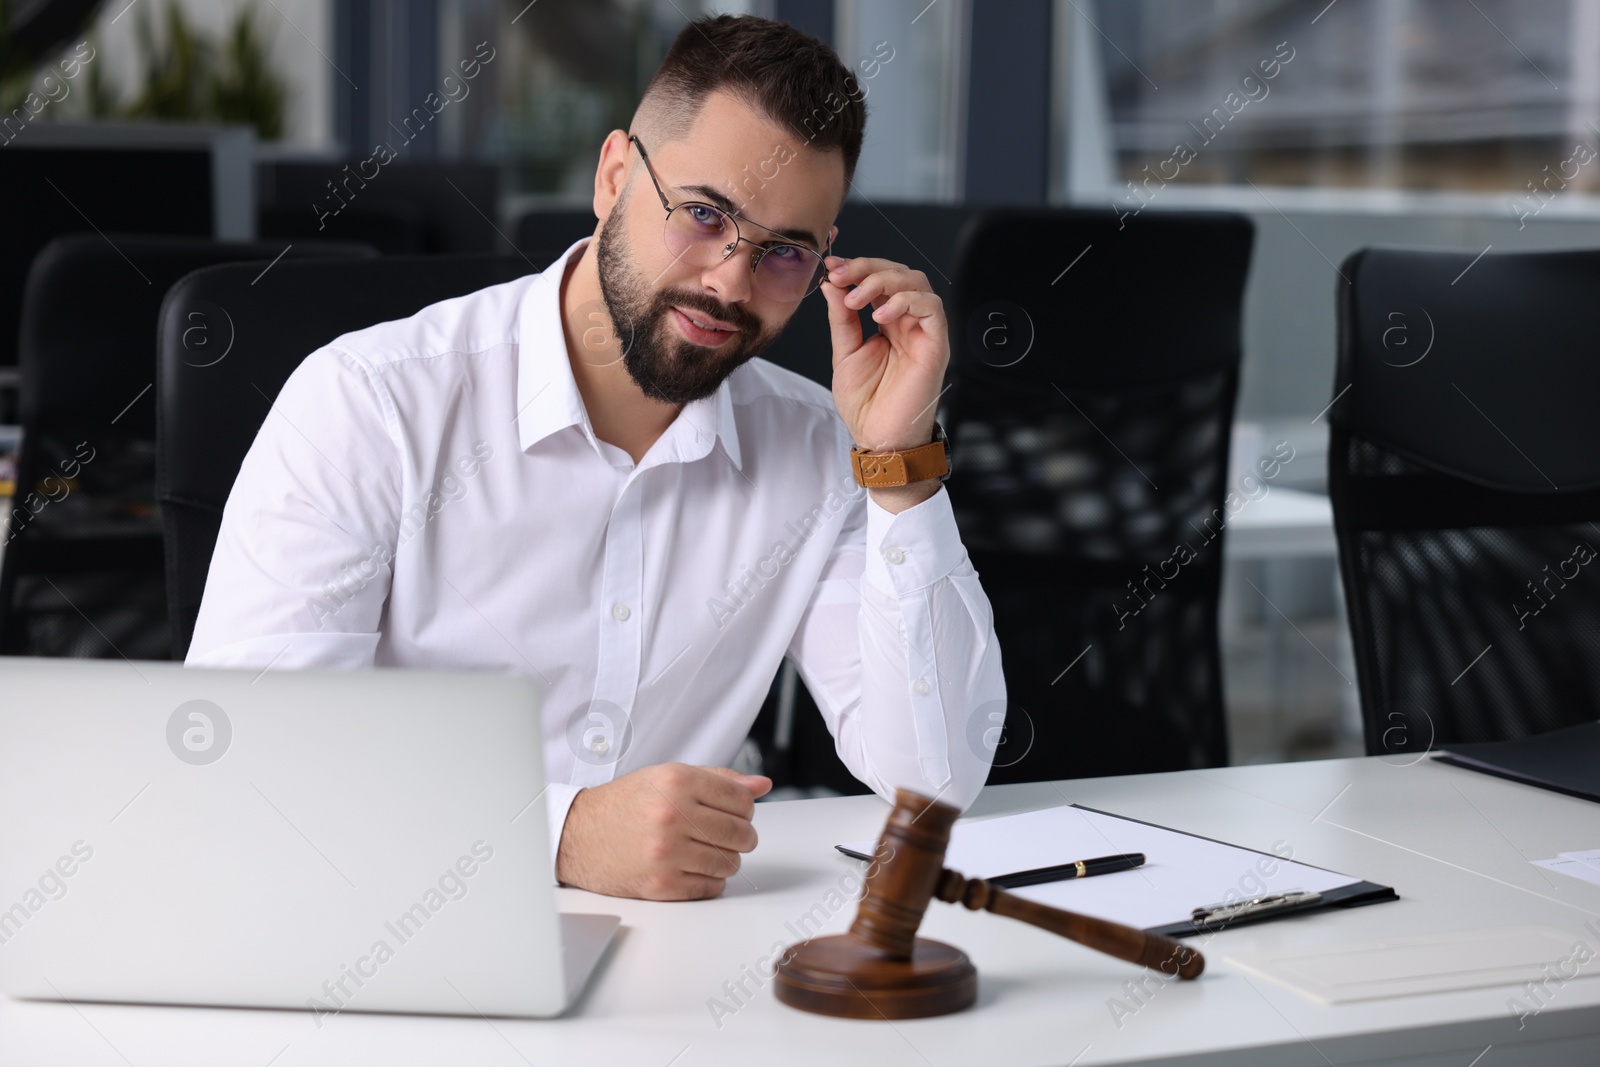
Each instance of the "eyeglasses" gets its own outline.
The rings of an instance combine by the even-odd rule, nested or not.
[[[700,268],[714,267],[733,254],[740,242],[751,244],[755,250],[752,265],[755,288],[768,298],[780,302],[797,302],[816,291],[824,274],[824,254],[804,245],[791,242],[760,243],[743,237],[739,225],[741,221],[763,231],[767,228],[712,205],[694,201],[671,205],[663,193],[659,180],[638,137],[634,134],[629,141],[637,146],[666,213],[664,238],[667,249],[676,258]]]

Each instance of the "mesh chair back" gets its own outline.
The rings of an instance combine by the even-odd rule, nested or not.
[[[1153,213],[1124,228],[1107,211],[995,211],[973,223],[958,258],[951,329],[957,374],[947,402],[955,471],[947,483],[962,535],[994,610],[1008,690],[1008,708],[977,709],[967,743],[997,743],[990,783],[1219,766],[1227,761],[1217,617],[1228,448],[1240,357],[1240,311],[1254,228],[1245,217],[1210,213]]]
[[[158,388],[158,491],[166,534],[167,584],[175,658],[185,657],[191,639],[224,506],[243,459],[285,380],[307,355],[342,334],[380,322],[406,317],[430,304],[528,274],[530,264],[520,256],[442,255],[384,258],[366,261],[281,263],[254,285],[254,272],[239,266],[216,267],[191,274],[172,289],[162,310]],[[198,358],[184,337],[199,322],[216,331],[226,330],[230,345],[224,358]]]
[[[1503,254],[1370,247],[1345,260],[1339,310],[1339,355],[1331,420],[1329,483],[1359,676],[1368,754],[1419,755],[1433,745],[1520,737],[1600,717],[1600,562],[1600,423],[1592,410],[1600,389],[1600,353],[1589,329],[1595,291],[1600,291],[1600,250]]]

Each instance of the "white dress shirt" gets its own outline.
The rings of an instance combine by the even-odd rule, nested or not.
[[[434,304],[409,317],[346,334],[310,354],[288,380],[249,450],[226,505],[187,664],[280,669],[394,667],[513,671],[541,686],[552,852],[576,791],[666,760],[725,767],[736,757],[785,655],[793,660],[852,773],[886,799],[901,785],[965,808],[985,782],[1005,693],[990,606],[962,545],[945,490],[896,516],[876,505],[851,477],[849,433],[825,388],[757,357],[739,368],[710,397],[687,404],[639,462],[594,434],[569,363],[558,299],[564,269],[583,238],[545,271]]]

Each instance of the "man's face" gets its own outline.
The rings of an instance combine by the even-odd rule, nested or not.
[[[743,241],[727,259],[705,268],[673,255],[662,238],[666,214],[636,147],[628,147],[629,182],[607,216],[597,242],[597,270],[602,291],[630,376],[645,394],[662,402],[682,404],[710,395],[734,369],[770,346],[800,304],[769,298],[755,282],[751,265],[756,249]],[[759,244],[790,239],[822,251],[843,192],[843,156],[804,147],[804,141],[729,94],[718,92],[709,97],[687,136],[679,140],[644,146],[669,204],[697,201],[732,211],[760,226],[739,223],[743,236]],[[766,229],[807,233],[811,239],[781,238]],[[691,320],[716,328],[709,334]]]

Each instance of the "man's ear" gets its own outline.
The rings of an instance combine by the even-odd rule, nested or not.
[[[631,144],[626,131],[618,129],[609,133],[602,145],[595,176],[593,208],[598,220],[605,220],[619,198],[627,177]]]
[[[830,228],[825,244],[825,248],[831,253],[831,249],[837,239],[838,227],[835,225]]]

